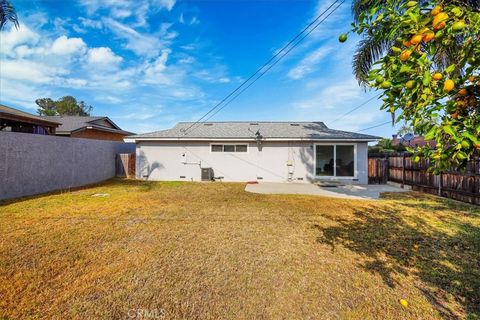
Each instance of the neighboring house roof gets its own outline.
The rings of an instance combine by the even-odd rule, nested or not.
[[[64,134],[70,134],[87,129],[96,129],[102,131],[124,134],[125,135],[130,135],[133,133],[123,130],[119,127],[111,120],[107,117],[103,116],[45,116],[42,118],[55,121],[61,124],[56,133],[61,135]]]
[[[0,104],[0,119],[2,119],[26,123],[43,126],[53,127],[57,127],[61,124],[53,120],[47,119],[16,109]]]
[[[171,129],[126,137],[124,141],[161,140],[234,140],[255,140],[257,130],[263,140],[349,140],[372,141],[380,139],[379,137],[351,132],[330,129],[322,122],[266,122],[246,121],[244,122],[212,122],[195,124],[191,122],[180,122]],[[189,130],[188,128],[193,125]]]
[[[423,136],[416,136],[410,141],[406,141],[396,135],[392,135],[392,145],[397,146],[397,145],[412,146],[417,146],[422,147],[420,146],[430,145],[431,147],[435,147],[436,145],[436,141],[432,140],[426,141]]]

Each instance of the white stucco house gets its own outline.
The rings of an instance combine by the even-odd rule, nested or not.
[[[124,141],[136,143],[136,175],[138,179],[177,181],[189,181],[216,180],[237,182],[256,181],[281,182],[301,182],[308,183],[324,180],[334,180],[346,183],[368,184],[368,142],[378,140],[375,136],[330,129],[322,122],[216,122],[200,123],[180,122],[171,129],[126,137]]]

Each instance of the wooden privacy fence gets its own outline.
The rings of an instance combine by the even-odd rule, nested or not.
[[[470,161],[465,172],[455,171],[448,171],[437,175],[427,172],[429,161],[428,159],[422,159],[418,162],[413,162],[410,154],[377,154],[373,155],[369,155],[369,183],[376,184],[386,183],[386,181],[390,181],[411,186],[413,190],[434,194],[453,199],[469,203],[480,205],[480,158]]]
[[[121,153],[116,155],[116,176],[120,177],[135,178],[135,164],[136,158],[135,154],[127,153]]]

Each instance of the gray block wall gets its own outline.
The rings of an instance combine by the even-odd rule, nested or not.
[[[38,135],[22,133],[0,132],[0,200],[15,198],[43,193],[56,190],[68,189],[106,180],[115,176],[115,158],[117,153],[135,153],[135,144],[126,144],[122,142],[116,142],[87,139]]]

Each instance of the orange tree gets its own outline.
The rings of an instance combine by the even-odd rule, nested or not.
[[[382,109],[392,113],[394,121],[404,121],[412,125],[417,133],[424,135],[426,140],[435,140],[437,147],[426,146],[408,150],[415,153],[414,160],[418,161],[420,156],[429,157],[432,171],[439,173],[449,168],[464,168],[469,160],[479,154],[480,146],[480,11],[480,0],[436,1],[358,0],[353,3],[355,21],[352,25],[352,31],[362,36],[354,60],[354,72],[361,84],[381,91],[383,102]],[[339,39],[343,43],[346,39],[346,35],[341,35]]]

